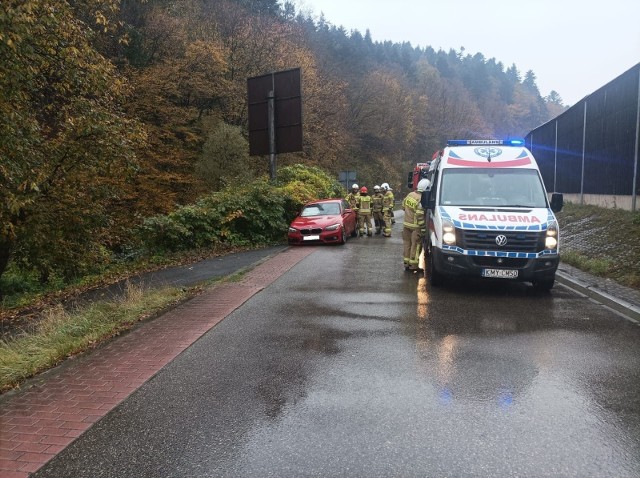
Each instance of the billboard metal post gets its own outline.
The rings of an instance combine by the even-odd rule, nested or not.
[[[270,179],[275,182],[276,178],[276,157],[275,114],[275,95],[273,90],[270,90],[268,94],[268,123],[269,145],[270,169]]]

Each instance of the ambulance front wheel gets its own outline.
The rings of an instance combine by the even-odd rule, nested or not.
[[[437,270],[437,266],[435,264],[435,259],[433,249],[430,244],[425,255],[425,276],[429,284],[434,287],[438,287],[443,284],[444,280],[442,273]]]
[[[548,292],[553,288],[555,281],[554,277],[550,279],[546,279],[535,281],[533,283],[534,288],[538,291],[543,292]]]

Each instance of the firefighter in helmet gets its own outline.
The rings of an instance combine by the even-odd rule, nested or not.
[[[364,237],[365,231],[367,236],[372,236],[372,225],[371,221],[372,213],[372,197],[368,193],[368,189],[364,186],[360,188],[360,194],[358,197],[358,217],[359,235]]]
[[[374,185],[374,192],[372,196],[372,210],[374,223],[376,231],[375,234],[377,235],[381,234],[384,223],[383,210],[383,194],[379,185]]]
[[[419,257],[422,250],[422,239],[425,233],[425,217],[424,210],[421,204],[422,193],[430,187],[430,181],[427,179],[421,179],[418,184],[416,190],[409,193],[403,201],[404,214],[403,229],[403,261],[405,270],[416,271],[419,269]]]
[[[392,225],[393,214],[394,200],[394,196],[391,188],[388,183],[384,182],[381,186],[381,188],[384,192],[383,197],[383,219],[384,223],[383,230],[383,236],[387,237],[391,237]]]
[[[347,194],[345,198],[346,200],[349,204],[351,208],[357,211],[357,198],[359,195],[359,188],[358,184],[354,183],[351,187],[351,191]]]

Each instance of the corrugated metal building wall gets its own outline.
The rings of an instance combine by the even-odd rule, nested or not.
[[[556,118],[531,131],[526,137],[527,145],[538,161],[547,190],[564,193],[567,200],[584,204],[597,204],[603,206],[637,210],[636,200],[640,184],[639,146],[640,142],[640,63],[583,99]]]

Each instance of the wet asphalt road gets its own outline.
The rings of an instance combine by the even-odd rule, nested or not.
[[[535,293],[528,284],[462,282],[431,290],[420,277],[403,272],[398,223],[390,240],[379,237],[352,239],[343,247],[320,247],[273,284],[249,300],[33,476],[40,477],[200,477],[407,476],[640,477],[640,327],[559,285],[548,295]]]

